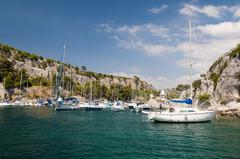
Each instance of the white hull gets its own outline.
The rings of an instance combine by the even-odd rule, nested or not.
[[[0,104],[0,108],[1,107],[11,106],[13,104],[6,102],[1,102]]]
[[[155,113],[151,111],[142,111],[142,114],[147,115],[151,113]]]
[[[113,103],[113,105],[111,109],[113,111],[123,111],[124,110],[124,106],[123,106],[122,102],[117,102]]]
[[[197,112],[187,112],[183,113],[165,112],[153,112],[148,114],[148,119],[152,120],[156,122],[172,122],[176,123],[181,122],[187,123],[192,122],[205,122],[210,121],[214,118],[215,114],[215,112],[213,111],[201,111]]]
[[[139,113],[137,112],[142,112],[142,108],[138,106],[135,107],[130,111],[134,112]]]
[[[120,107],[114,106],[116,107],[112,107],[111,110],[114,111],[124,111],[124,107]]]

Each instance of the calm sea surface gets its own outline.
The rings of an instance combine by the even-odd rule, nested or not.
[[[135,114],[129,111],[121,112],[100,111],[96,112],[73,111],[57,112],[50,108],[21,108],[8,108],[0,109],[0,158],[48,158],[52,159],[81,158],[87,158],[102,159],[106,158],[117,159],[145,159],[149,158],[153,159],[158,158],[190,158],[188,159],[201,158],[240,158],[240,120],[236,120],[228,121],[224,120],[220,121],[213,121],[210,123],[186,124],[171,124],[151,123],[146,121],[146,117],[141,114]]]

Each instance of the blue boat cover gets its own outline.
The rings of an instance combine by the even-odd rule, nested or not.
[[[169,100],[172,102],[179,103],[192,104],[192,99],[188,98],[186,99],[177,99]]]

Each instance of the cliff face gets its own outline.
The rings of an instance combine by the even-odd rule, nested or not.
[[[51,79],[53,75],[57,73],[57,68],[61,62],[50,59],[47,59],[37,55],[28,53],[8,46],[0,44],[0,55],[4,56],[5,57],[10,61],[13,63],[14,67],[16,70],[21,69],[25,69],[29,76],[31,77],[35,77],[39,76],[44,77],[48,79]],[[100,84],[109,87],[112,85],[116,84],[124,86],[129,86],[133,89],[139,89],[139,88],[143,89],[152,90],[153,89],[152,85],[151,85],[146,82],[141,80],[137,77],[129,78],[110,75],[98,73],[91,72],[84,70],[80,70],[80,68],[76,66],[73,66],[69,64],[65,64],[65,76],[71,77],[71,79],[80,84],[84,84],[90,81],[90,80],[92,76],[93,81],[96,80],[100,82]]]
[[[226,53],[216,61],[215,61],[207,72],[206,74],[201,75],[201,79],[200,80],[195,82],[194,98],[195,102],[199,102],[203,99],[208,100],[210,105],[227,105],[230,103],[235,102],[237,105],[240,101],[240,45],[238,45],[238,46],[230,51],[231,52]]]

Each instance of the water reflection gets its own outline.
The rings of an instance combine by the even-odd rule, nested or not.
[[[37,108],[35,107],[31,107],[27,106],[29,107],[12,107],[2,108],[0,111],[0,122],[8,121],[9,120],[13,120],[24,117],[32,118],[45,119],[51,118],[53,117],[55,112],[54,109],[46,107],[41,107]]]

